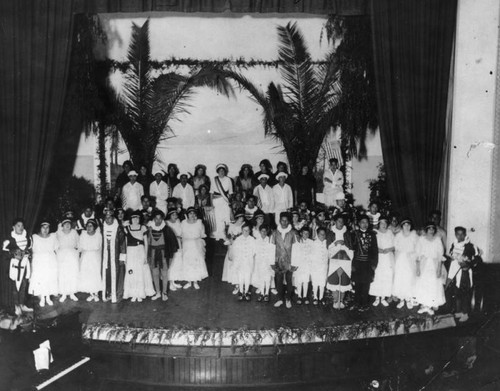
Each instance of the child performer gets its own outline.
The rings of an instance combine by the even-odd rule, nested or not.
[[[95,214],[92,206],[88,205],[83,211],[81,215],[77,221],[77,224],[76,229],[78,233],[80,233],[85,230],[86,230],[87,221],[90,219],[95,219]]]
[[[422,306],[417,313],[422,313],[426,312],[431,315],[435,314],[433,310],[446,303],[441,275],[442,271],[442,263],[445,259],[443,255],[444,251],[442,241],[436,234],[436,227],[433,222],[429,222],[425,228],[425,235],[420,237],[417,243],[416,251],[417,255],[417,277],[415,289],[415,295],[416,301]]]
[[[303,303],[308,304],[309,302],[307,297],[309,285],[311,278],[311,271],[314,266],[313,249],[314,247],[313,242],[310,238],[310,233],[308,227],[304,227],[299,231],[300,235],[300,239],[292,245],[292,259],[291,263],[293,268],[296,268],[293,274],[294,280],[294,284],[298,298],[296,303],[300,305]]]
[[[102,262],[102,236],[98,229],[97,221],[93,219],[88,219],[86,225],[86,230],[81,233],[79,242],[80,260],[79,289],[80,292],[89,293],[90,295],[87,299],[88,302],[92,301],[99,302],[98,293],[102,288],[101,272]]]
[[[479,251],[470,241],[466,228],[460,226],[455,228],[455,239],[451,246],[449,254],[451,258],[450,268],[448,274],[448,285],[453,284],[455,288],[454,303],[454,308],[455,314],[460,322],[467,321],[471,308],[471,304],[473,288],[473,268],[481,261]]]
[[[251,234],[251,227],[250,223],[246,222],[242,226],[242,234],[235,239],[233,243],[233,266],[239,288],[239,301],[244,301],[242,300],[250,301],[250,288],[252,276],[254,270],[256,250],[257,250],[255,238]]]
[[[182,227],[178,215],[176,208],[170,208],[167,213],[167,220],[166,225],[171,229],[175,236],[177,240],[177,250],[173,252],[168,271],[168,280],[170,283],[170,290],[175,291],[183,286],[174,281],[181,281],[184,279],[183,272],[182,244]]]
[[[263,224],[257,234],[254,230],[253,234],[256,239],[256,245],[255,266],[252,278],[253,284],[261,293],[257,300],[260,301],[269,302],[269,292],[271,287],[271,283],[274,277],[274,273],[272,266],[275,262],[275,246],[271,243],[269,235],[269,228]]]
[[[29,289],[29,293],[40,297],[40,307],[44,307],[46,304],[53,305],[50,295],[58,295],[58,275],[57,271],[58,265],[56,253],[58,246],[57,238],[55,233],[50,233],[50,223],[47,221],[43,221],[40,226],[40,230],[38,234],[33,235],[33,249],[32,272]]]
[[[392,295],[392,288],[394,276],[394,235],[391,230],[388,229],[389,221],[387,217],[381,217],[379,220],[379,228],[377,232],[377,240],[379,256],[377,267],[375,271],[374,281],[371,283],[369,294],[376,297],[373,306],[377,306],[381,304],[386,307],[390,304],[385,300]]]
[[[293,292],[291,258],[292,246],[297,240],[297,234],[291,225],[288,213],[282,212],[280,216],[280,223],[276,230],[271,236],[271,243],[276,244],[276,249],[275,264],[273,268],[275,272],[275,281],[278,292],[278,301],[273,305],[276,307],[280,307],[286,300],[286,306],[288,309],[292,307],[291,301],[293,294]],[[284,280],[286,281],[286,285],[284,284]]]
[[[401,232],[396,235],[394,240],[395,254],[395,261],[393,287],[392,295],[400,300],[396,308],[401,308],[406,304],[409,309],[413,308],[413,302],[415,294],[416,270],[416,247],[418,236],[412,228],[412,223],[410,219],[404,218],[401,222]]]
[[[250,194],[247,198],[245,209],[245,218],[247,221],[251,221],[254,217],[255,213],[259,210],[256,204],[256,200],[255,196],[251,195]]]
[[[124,299],[130,298],[132,302],[140,302],[148,296],[153,296],[155,293],[152,280],[151,272],[148,265],[147,258],[148,245],[147,238],[147,228],[141,224],[141,220],[142,214],[140,210],[131,213],[129,226],[125,227],[126,242],[127,250],[126,271],[124,285]]]
[[[206,251],[204,238],[206,237],[205,230],[201,220],[198,219],[196,210],[193,206],[186,210],[187,219],[181,223],[182,229],[183,270],[184,278],[188,283],[182,288],[187,289],[192,285],[196,289],[200,289],[198,282],[208,277],[208,273],[205,260]]]
[[[354,254],[352,265],[352,280],[354,284],[356,306],[363,312],[369,308],[369,291],[370,285],[373,280],[374,272],[378,262],[378,246],[376,234],[370,227],[370,220],[368,216],[362,215],[358,220],[359,230],[355,230],[352,234],[352,243]]]
[[[239,292],[239,288],[237,285],[237,278],[236,273],[234,268],[232,244],[233,244],[235,239],[242,233],[242,227],[245,221],[245,216],[244,212],[240,210],[235,215],[235,222],[230,224],[227,230],[226,240],[224,243],[228,247],[223,266],[222,281],[227,282],[236,286],[232,294],[236,294]]]
[[[375,202],[371,202],[369,205],[369,210],[365,214],[369,217],[370,223],[373,229],[377,229],[379,224],[379,219],[381,215],[378,209],[378,204]]]
[[[333,309],[342,309],[346,307],[343,302],[346,291],[352,290],[351,282],[351,278],[353,251],[349,248],[350,244],[350,233],[347,229],[345,222],[346,217],[340,214],[334,216],[335,224],[330,228],[333,235],[333,240],[329,247],[329,258],[328,275],[326,287],[333,292]]]
[[[302,230],[302,228],[306,226],[306,221],[300,218],[300,214],[299,214],[298,210],[293,210],[291,211],[292,219],[292,225],[294,229],[298,232]]]
[[[164,213],[160,210],[153,211],[153,220],[148,223],[148,261],[152,274],[154,286],[157,294],[151,298],[155,301],[161,297],[163,301],[168,300],[167,290],[168,282],[168,261],[172,258],[179,248],[178,242],[175,234],[171,228],[164,222]],[[162,287],[160,287],[160,277],[161,275]]]
[[[323,301],[324,292],[325,288],[328,271],[328,250],[326,236],[326,227],[319,227],[317,230],[317,239],[314,240],[312,253],[313,257],[313,263],[311,267],[311,280],[313,291],[313,304],[316,305]]]
[[[3,243],[3,251],[9,259],[9,277],[11,281],[12,303],[14,306],[16,315],[20,315],[24,312],[32,312],[33,310],[27,306],[27,300],[28,282],[31,272],[29,256],[31,255],[32,238],[27,233],[24,226],[24,221],[21,217],[13,220],[12,231],[7,239]]]
[[[64,302],[68,296],[72,301],[79,301],[75,294],[78,290],[79,266],[79,255],[78,250],[79,236],[75,229],[72,228],[72,221],[67,218],[61,222],[61,226],[56,234],[59,245],[57,253],[58,265],[58,280],[59,292],[61,295],[60,302]]]

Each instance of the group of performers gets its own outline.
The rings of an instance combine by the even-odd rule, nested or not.
[[[343,191],[325,191],[325,205],[312,207],[315,186],[310,179],[300,178],[293,183],[305,182],[292,189],[285,167],[272,175],[267,164],[261,166],[261,172],[253,175],[250,165],[244,165],[235,182],[227,176],[228,166],[219,163],[212,188],[204,166],[198,166],[194,176],[181,175],[178,183],[172,186],[176,167],[170,166],[165,179],[162,172],[157,172],[147,194],[132,189],[145,189],[137,180],[138,174],[131,168],[123,172],[131,179],[122,185],[119,194],[123,202],[119,208],[108,198],[100,215],[90,206],[78,218],[71,212],[66,213],[57,226],[42,220],[31,237],[27,234],[22,218],[13,222],[11,236],[4,241],[3,250],[9,254],[16,313],[32,310],[26,305],[26,293],[38,296],[40,306],[53,305],[53,297],[58,296],[59,301],[78,300],[77,292],[88,293],[87,301],[110,301],[115,303],[123,299],[140,302],[146,298],[168,300],[168,292],[188,288],[200,289],[199,282],[208,276],[205,257],[206,238],[222,240],[228,247],[221,280],[233,284],[239,301],[249,301],[254,292],[259,302],[269,302],[272,293],[277,294],[274,307],[308,304],[325,304],[325,293],[333,297],[333,309],[345,309],[345,293],[354,290],[354,304],[350,308],[364,311],[371,305],[387,306],[394,299],[398,308],[420,306],[419,312],[431,314],[445,302],[445,284],[456,285],[456,311],[465,317],[469,311],[473,268],[480,259],[478,249],[469,242],[465,228],[455,228],[456,239],[449,252],[445,253],[446,233],[439,225],[440,214],[436,211],[431,214],[432,221],[417,232],[410,219],[381,216],[376,203],[370,204],[369,209],[360,215],[346,201]],[[341,183],[336,160],[332,160],[326,183]],[[193,191],[194,197],[185,195],[186,188]],[[272,177],[277,183],[272,187],[267,183]],[[310,178],[304,169],[304,177]]]

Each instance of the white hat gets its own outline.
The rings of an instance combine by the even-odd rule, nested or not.
[[[179,176],[180,179],[182,176],[186,176],[189,180],[190,175],[187,173],[181,173]]]
[[[345,195],[342,191],[341,193],[337,193],[335,197],[335,200],[345,200]]]
[[[216,172],[218,172],[220,168],[223,168],[225,171],[227,176],[228,171],[228,167],[227,165],[223,163],[218,163],[220,164],[217,164],[216,168]]]
[[[267,179],[269,179],[269,175],[265,174],[260,174],[258,178],[258,180],[260,180],[264,178]]]
[[[280,172],[276,175],[276,179],[279,179],[281,177],[285,177],[285,180],[288,176],[288,174],[284,172]]]
[[[158,171],[157,169],[154,173],[154,176],[158,175],[158,174],[162,176],[164,175],[162,171],[158,169]]]
[[[134,170],[130,170],[132,171],[129,171],[128,175],[129,177],[132,176],[138,176],[138,173]]]

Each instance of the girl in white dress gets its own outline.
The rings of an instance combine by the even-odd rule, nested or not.
[[[396,235],[394,240],[395,256],[395,261],[393,287],[392,295],[400,300],[396,308],[401,308],[406,304],[409,309],[413,308],[413,303],[415,295],[416,269],[416,247],[418,236],[416,232],[412,228],[412,224],[410,219],[403,219],[401,222],[402,231]]]
[[[198,219],[197,213],[195,207],[191,207],[186,210],[187,219],[181,223],[182,229],[183,270],[184,279],[188,282],[183,288],[187,289],[192,286],[196,289],[200,289],[198,282],[208,277],[208,274],[205,259],[206,250],[204,238],[206,237],[205,230],[202,221]]]
[[[245,221],[245,213],[242,211],[238,211],[235,216],[236,222],[229,224],[226,237],[225,245],[227,245],[227,250],[223,266],[222,281],[225,282],[236,285],[235,292],[232,294],[237,294],[239,290],[237,285],[238,283],[236,273],[234,266],[233,251],[232,245],[234,241],[237,237],[241,235],[242,231],[242,227]]]
[[[58,265],[56,253],[58,246],[58,242],[55,233],[50,233],[50,222],[42,222],[40,228],[39,234],[33,235],[32,249],[33,253],[32,266],[32,274],[30,280],[29,293],[40,297],[40,307],[44,307],[46,304],[53,305],[50,295],[58,295],[58,275],[57,271]]]
[[[269,292],[271,287],[271,283],[274,278],[274,272],[271,266],[275,264],[275,245],[271,243],[268,226],[260,226],[260,231],[256,232],[254,227],[253,235],[256,239],[256,251],[254,272],[252,276],[252,284],[261,293],[258,298],[257,301],[269,302]]]
[[[170,290],[175,291],[183,286],[175,282],[184,280],[183,271],[182,244],[182,228],[181,223],[179,219],[177,210],[174,208],[170,208],[167,213],[167,219],[166,223],[172,230],[176,236],[178,243],[178,250],[174,254],[170,263],[168,271],[168,280],[170,284]]]
[[[79,301],[75,294],[78,290],[79,264],[79,255],[78,250],[79,236],[75,229],[72,228],[72,222],[69,218],[62,221],[60,229],[58,230],[56,234],[59,245],[57,253],[58,267],[58,280],[59,292],[61,295],[60,302],[64,302],[68,296],[74,301]]]
[[[225,236],[226,226],[231,222],[231,216],[230,199],[233,192],[233,187],[232,180],[227,176],[228,172],[228,167],[224,164],[218,164],[216,167],[216,171],[218,175],[214,178],[213,189],[213,194],[212,194],[215,218],[215,224],[216,226],[213,235],[216,240],[223,240],[227,237]]]
[[[297,304],[301,305],[303,301],[307,304],[309,303],[307,296],[309,284],[311,277],[311,271],[313,264],[313,241],[309,238],[310,234],[309,229],[304,226],[300,231],[300,240],[292,245],[291,264],[293,269],[297,268],[293,273],[293,277],[294,285],[296,289],[296,293],[298,297]]]
[[[239,288],[239,300],[241,301],[245,300],[250,302],[250,286],[254,269],[256,251],[257,253],[256,239],[250,235],[251,231],[250,223],[244,223],[242,227],[242,234],[234,240],[233,247],[233,265]]]
[[[375,272],[374,279],[370,286],[369,294],[376,297],[373,306],[377,306],[380,304],[387,307],[389,304],[386,299],[392,295],[392,289],[394,277],[394,234],[388,228],[389,220],[385,217],[381,217],[379,220],[379,227],[377,231],[377,242],[379,251],[378,262]]]
[[[136,211],[131,214],[129,226],[125,227],[126,240],[127,246],[126,269],[124,284],[124,299],[130,298],[132,302],[140,302],[147,297],[155,295],[155,290],[153,285],[151,272],[147,260],[147,228],[141,224],[141,211]]]
[[[102,266],[102,243],[103,241],[101,233],[97,229],[98,225],[95,219],[89,219],[86,224],[86,230],[82,231],[79,242],[80,260],[80,264],[79,291],[90,294],[86,301],[99,302],[98,293],[102,288],[101,270]]]
[[[436,228],[435,224],[431,222],[426,225],[425,230],[425,234],[419,238],[416,249],[417,257],[417,275],[415,293],[416,300],[421,306],[418,312],[422,313],[426,312],[431,315],[434,314],[434,309],[446,303],[444,289],[441,276],[442,270],[442,263],[445,259],[443,255],[444,250],[441,238],[436,235]]]
[[[326,228],[320,226],[317,230],[317,239],[313,243],[313,249],[312,253],[313,257],[313,262],[311,268],[311,280],[313,291],[313,304],[318,305],[319,301],[323,300],[328,271],[328,265],[329,257],[326,238]]]

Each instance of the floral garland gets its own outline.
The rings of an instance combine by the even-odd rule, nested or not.
[[[241,57],[237,59],[230,59],[226,58],[217,60],[201,60],[189,58],[179,58],[171,57],[170,59],[159,61],[150,61],[151,68],[158,71],[173,67],[187,66],[192,67],[209,66],[234,66],[242,68],[259,67],[257,66],[278,68],[283,62],[275,59],[270,61],[252,59],[248,60]],[[127,61],[118,61],[110,59],[100,61],[112,70],[118,70],[124,73],[130,68],[131,64]],[[327,63],[326,61],[313,61],[313,65],[323,65]]]
[[[410,316],[405,318],[380,321],[364,321],[346,325],[327,326],[320,324],[313,324],[305,328],[295,328],[284,326],[272,329],[250,330],[246,326],[238,329],[212,329],[205,327],[176,326],[169,328],[140,328],[129,326],[96,323],[83,325],[82,336],[86,341],[106,341],[111,343],[146,344],[170,346],[231,347],[233,351],[238,349],[244,352],[252,350],[259,351],[262,346],[275,346],[278,350],[280,346],[310,343],[332,343],[345,340],[373,338],[397,335],[455,326],[452,315],[443,316]]]

